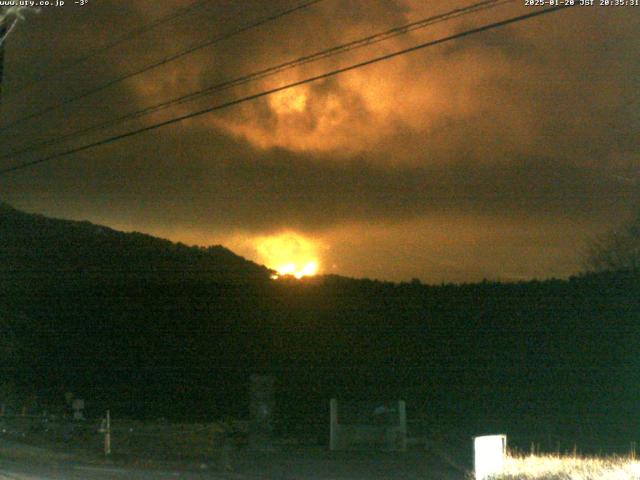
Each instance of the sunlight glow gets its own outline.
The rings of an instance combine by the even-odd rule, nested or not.
[[[288,232],[278,235],[266,237],[262,237],[256,240],[256,249],[264,264],[278,273],[270,275],[272,279],[276,280],[282,277],[289,276],[299,279],[316,275],[319,270],[319,263],[316,244],[310,240],[305,238],[298,234],[291,232]]]
[[[299,268],[293,263],[288,263],[279,267],[275,267],[278,273],[271,276],[272,279],[276,280],[282,276],[292,276],[298,279],[308,276],[314,276],[318,270],[318,266],[316,261],[311,261]]]
[[[307,96],[306,92],[299,89],[295,89],[285,90],[272,95],[268,99],[270,106],[276,113],[281,114],[302,113],[307,108]]]

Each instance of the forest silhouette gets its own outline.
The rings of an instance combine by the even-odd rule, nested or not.
[[[36,395],[43,405],[56,403],[67,390],[85,398],[90,415],[109,407],[116,416],[188,419],[246,415],[248,379],[253,372],[273,375],[277,378],[278,429],[283,432],[305,431],[324,436],[328,401],[332,397],[358,399],[406,399],[409,415],[434,426],[449,425],[472,433],[493,432],[527,433],[630,441],[640,433],[640,408],[638,404],[640,326],[640,275],[631,269],[584,274],[566,279],[427,285],[420,282],[396,283],[332,276],[272,281],[268,270],[219,247],[189,247],[138,233],[124,233],[88,223],[53,219],[21,212],[0,204],[0,326],[3,332],[2,359],[5,380],[25,395]]]

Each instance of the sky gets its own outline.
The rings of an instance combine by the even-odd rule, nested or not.
[[[24,210],[61,218],[86,220],[126,231],[139,231],[193,245],[221,244],[241,255],[272,268],[401,281],[417,278],[427,283],[566,277],[583,270],[583,253],[589,241],[629,219],[637,207],[640,176],[640,6],[571,8],[427,48],[169,125],[28,168],[0,175],[0,199]],[[185,0],[91,0],[84,6],[43,7],[39,13],[27,12],[7,39],[0,130],[0,168],[14,165],[250,95],[510,17],[535,11],[520,1],[509,2],[298,67],[27,154],[6,156],[12,151],[335,46],[475,3],[450,0],[325,0],[232,36],[228,33],[302,3],[294,0],[212,0],[138,37],[129,33],[191,4]],[[230,37],[33,118],[16,121],[221,35]],[[86,54],[124,37],[123,41],[77,66],[65,67]]]

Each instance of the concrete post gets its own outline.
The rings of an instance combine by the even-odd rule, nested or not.
[[[110,412],[111,411],[107,410],[106,415],[105,433],[104,444],[104,450],[105,456],[111,455],[111,431]]]

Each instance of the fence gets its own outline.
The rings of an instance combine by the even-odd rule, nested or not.
[[[5,438],[15,440],[34,445],[64,446],[66,450],[72,450],[79,449],[98,452],[102,451],[103,439],[100,429],[102,422],[98,420],[91,420],[75,421],[67,417],[56,415],[44,415],[0,415],[0,434]]]
[[[0,435],[29,444],[61,449],[67,452],[75,452],[94,455],[113,455],[144,459],[162,458],[166,460],[195,459],[217,457],[221,450],[232,444],[240,445],[247,442],[248,432],[248,422],[235,421],[198,423],[172,423],[160,421],[151,423],[124,419],[112,419],[108,411],[104,418],[98,419],[74,420],[68,417],[51,415],[0,415]]]
[[[407,446],[407,433],[406,410],[405,402],[401,400],[389,404],[376,402],[368,404],[359,403],[355,404],[344,402],[339,405],[337,399],[331,399],[330,404],[330,450],[336,450],[358,448],[379,448],[387,450],[405,450]]]

